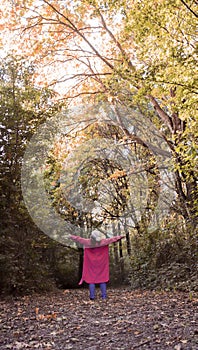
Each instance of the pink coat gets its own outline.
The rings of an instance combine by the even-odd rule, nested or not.
[[[84,247],[84,255],[83,268],[82,277],[79,283],[80,285],[84,281],[89,284],[92,283],[103,283],[109,281],[109,249],[108,245],[112,243],[117,242],[125,236],[117,236],[107,239],[102,239],[100,243],[96,244],[96,246],[91,245],[91,240],[80,237],[79,236],[71,235],[70,238],[76,242],[82,244]]]

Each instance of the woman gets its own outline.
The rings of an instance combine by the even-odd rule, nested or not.
[[[89,288],[90,300],[95,300],[95,284],[100,284],[101,296],[104,301],[107,297],[106,284],[109,280],[109,249],[108,245],[115,242],[121,240],[125,236],[117,236],[110,238],[102,238],[100,231],[93,231],[90,237],[90,239],[86,239],[78,236],[72,235],[69,237],[74,241],[84,246],[84,253],[83,266],[82,277],[79,283],[81,285],[84,281],[89,284]]]

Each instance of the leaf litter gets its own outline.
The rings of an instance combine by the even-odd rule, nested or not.
[[[0,350],[10,349],[14,350],[25,349],[65,350],[69,349],[104,350],[162,349],[167,350],[198,350],[198,300],[196,295],[192,297],[188,293],[182,292],[133,291],[129,288],[114,288],[108,287],[108,299],[106,303],[100,301],[99,288],[97,298],[94,302],[89,301],[87,288],[74,289],[43,294],[20,297],[3,297],[0,303]]]

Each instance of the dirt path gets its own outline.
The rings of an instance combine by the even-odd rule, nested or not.
[[[25,349],[65,350],[69,349],[104,350],[162,349],[179,350],[198,350],[198,301],[194,296],[190,298],[188,294],[182,293],[165,293],[133,291],[127,288],[118,289],[108,288],[108,301],[105,303],[100,300],[98,289],[98,298],[94,303],[89,301],[87,289],[82,289],[59,291],[53,294],[2,299],[0,305],[0,350],[10,349],[14,350]]]

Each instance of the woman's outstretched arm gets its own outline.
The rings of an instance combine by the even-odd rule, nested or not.
[[[79,236],[73,235],[71,235],[68,237],[77,243],[79,243],[83,245],[89,245],[90,243],[90,239],[87,239]]]

